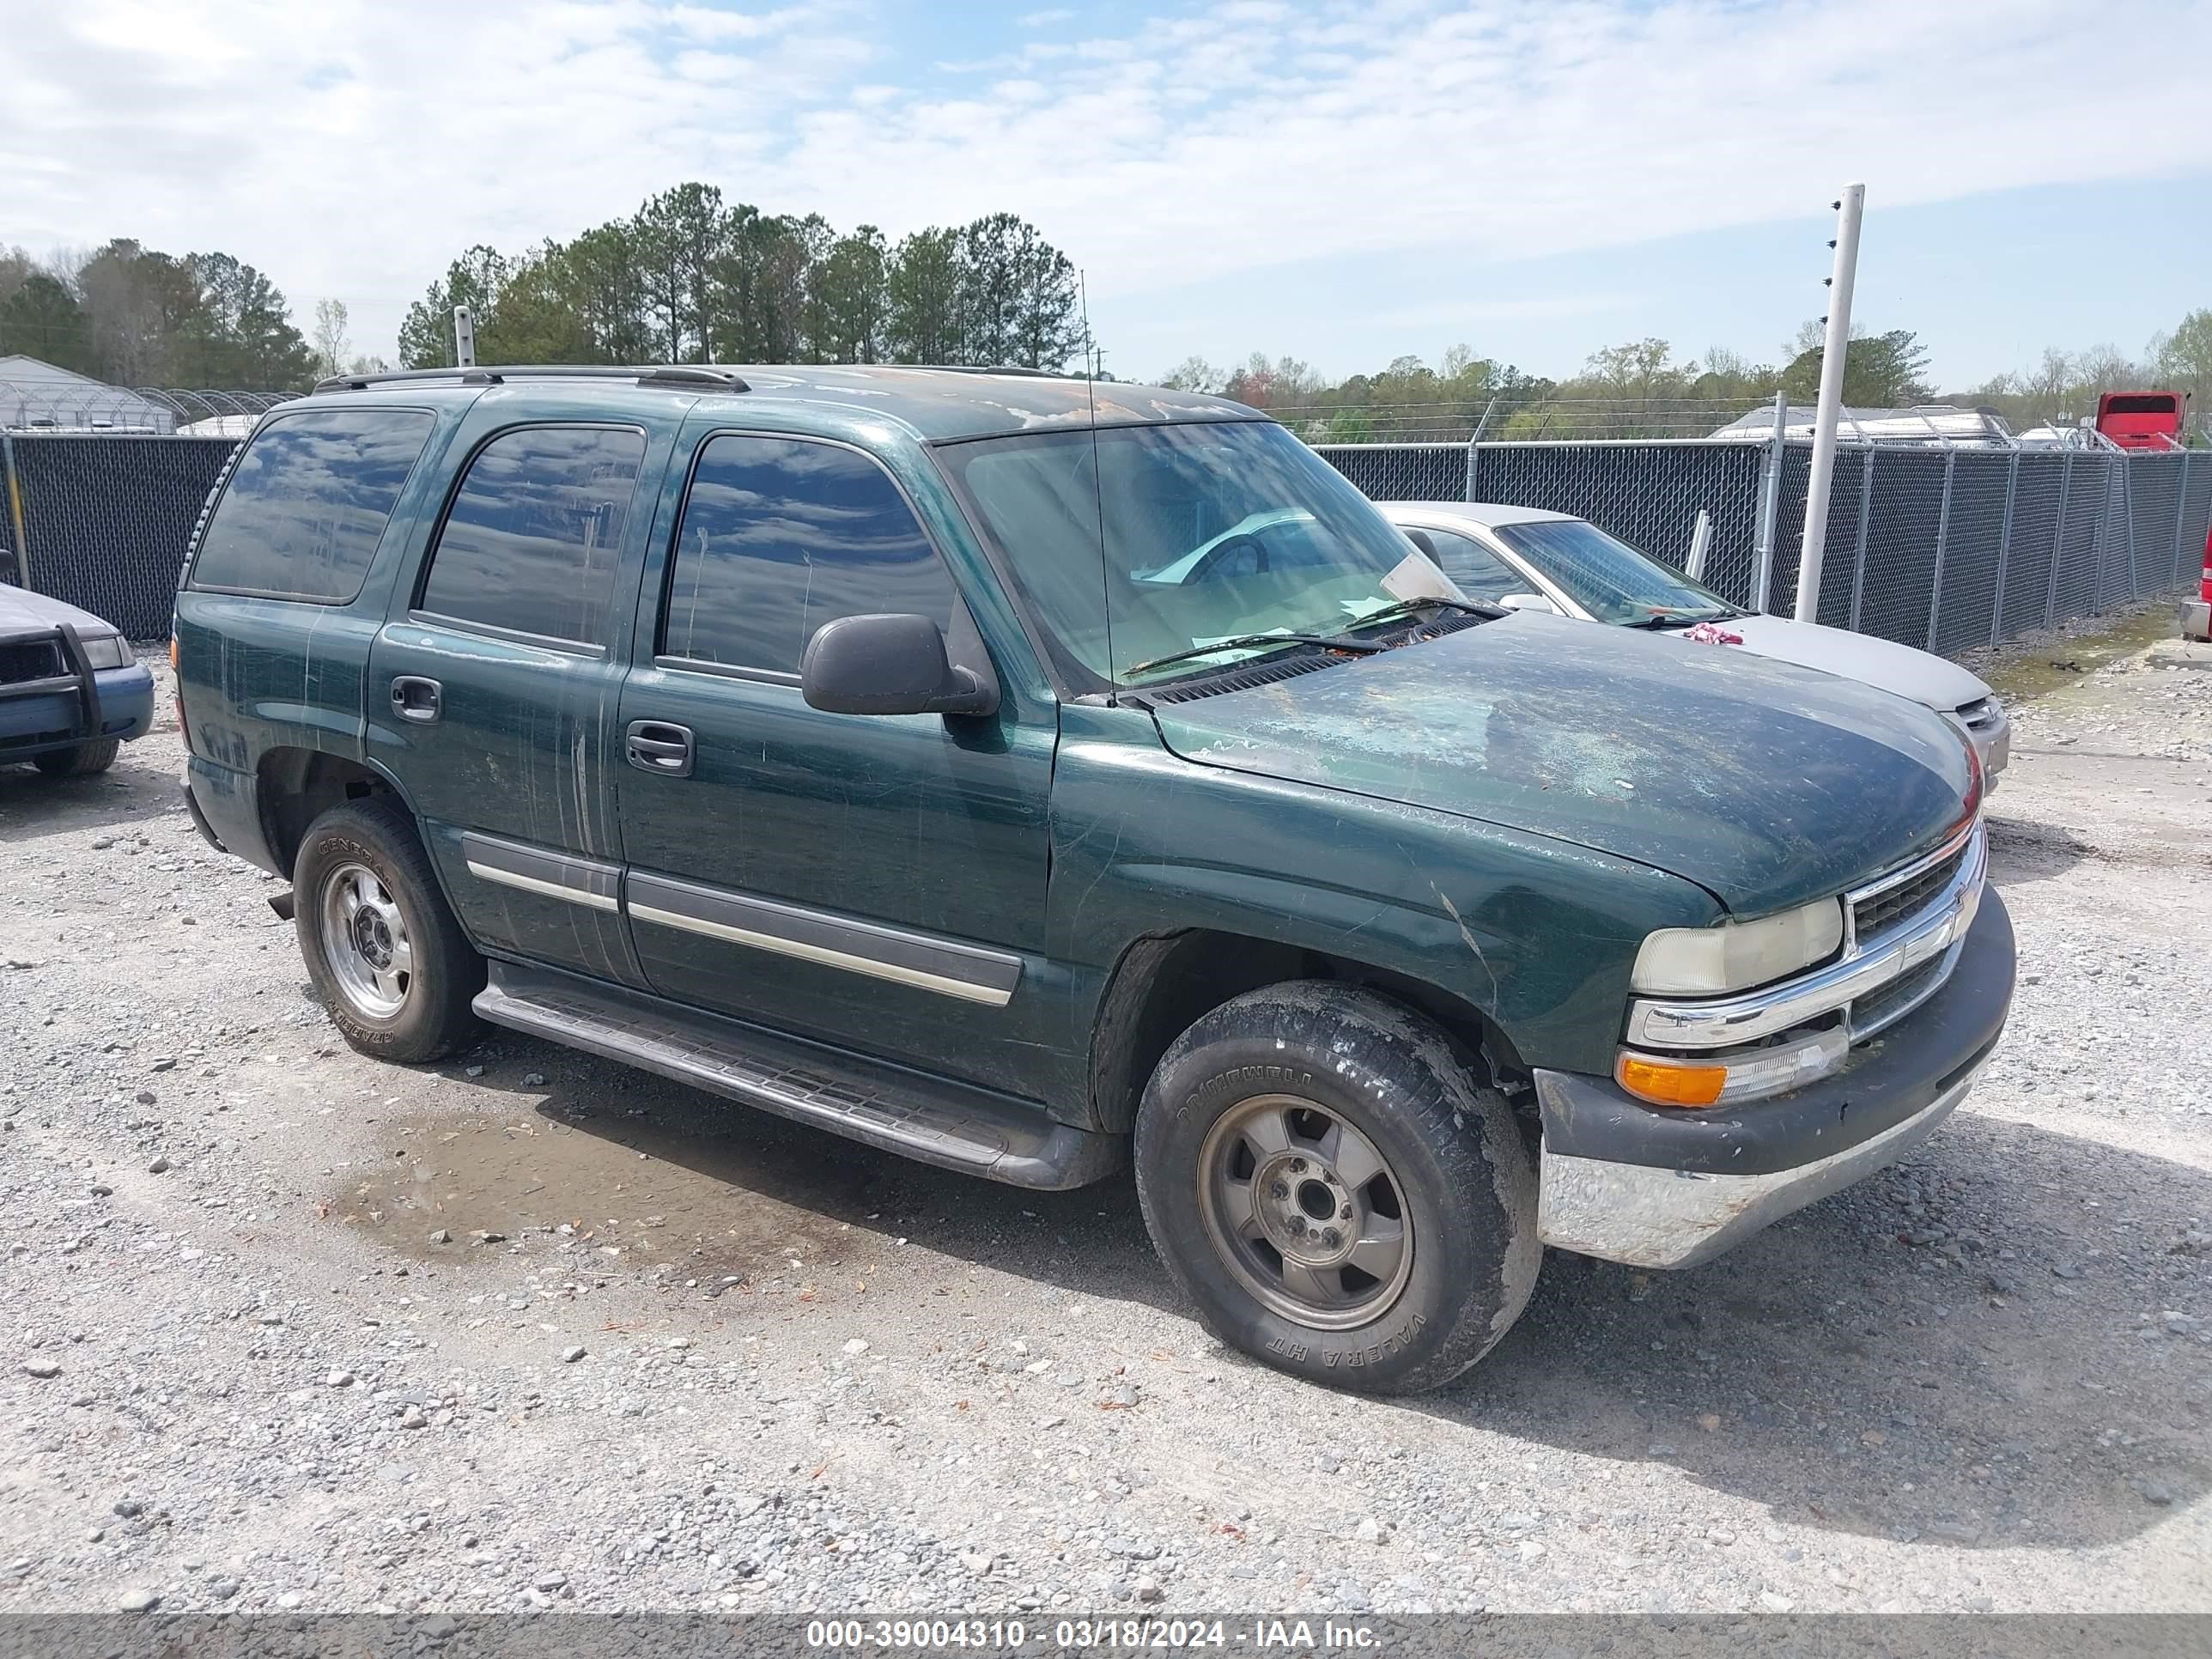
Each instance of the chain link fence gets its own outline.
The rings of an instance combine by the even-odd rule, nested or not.
[[[2212,514],[2212,450],[2157,453],[1848,445],[1838,447],[1818,615],[1822,621],[1948,654],[2176,589],[2195,580]],[[1700,512],[1711,521],[1704,580],[1736,604],[1788,615],[1795,604],[1810,447],[1802,442],[1662,441],[1616,442],[1505,442],[1316,446],[1317,451],[1373,499],[1484,500],[1558,510],[1587,518],[1670,564],[1686,567]],[[103,615],[136,639],[161,638],[169,625],[174,586],[195,521],[239,434],[198,435],[0,430],[0,575]]]
[[[161,639],[169,630],[177,582],[191,536],[203,506],[238,441],[234,438],[141,434],[44,434],[1,432],[0,577],[78,605],[111,622],[134,641]]]
[[[1859,443],[1838,447],[1817,619],[1948,655],[2172,591],[2195,580],[2212,514],[2212,450],[2153,453]],[[1703,580],[1738,605],[1787,616],[1795,611],[1811,445],[1782,440],[1315,446],[1317,452],[1374,500],[1483,500],[1583,516],[1666,562],[1686,568],[1701,512],[1711,523]]]
[[[1469,471],[1476,451],[1463,442],[1359,445],[1317,445],[1314,447],[1371,500],[1475,500]]]

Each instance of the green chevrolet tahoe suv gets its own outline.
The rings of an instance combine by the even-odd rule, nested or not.
[[[284,877],[307,969],[354,1047],[398,1062],[447,1055],[486,1020],[603,1054],[915,1158],[1021,1186],[1066,1188],[1133,1163],[1144,1214],[1169,1271],[1223,1339],[1287,1371],[1371,1391],[1432,1387],[1486,1352],[1527,1303],[1545,1244],[1648,1267],[1688,1266],[1905,1152],[1952,1111],[1999,1036],[2014,986],[2011,927],[1985,879],[1978,765],[1965,738],[1929,710],[1857,684],[1738,652],[1473,604],[1289,432],[1244,408],[1206,397],[1076,379],[901,368],[475,369],[334,380],[264,418],[210,500],[178,598],[177,650],[193,815],[216,845]]]

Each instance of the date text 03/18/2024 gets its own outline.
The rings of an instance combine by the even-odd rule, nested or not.
[[[1014,1652],[1049,1649],[1061,1652],[1141,1651],[1248,1648],[1261,1651],[1302,1652],[1370,1650],[1381,1645],[1376,1632],[1362,1623],[1338,1620],[1274,1619],[1250,1620],[1109,1617],[1066,1619],[1033,1626],[1021,1620],[946,1618],[909,1620],[830,1619],[808,1621],[804,1636],[809,1649],[891,1651],[940,1651],[956,1649]]]

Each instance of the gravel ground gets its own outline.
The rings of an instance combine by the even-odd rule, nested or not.
[[[2041,642],[1990,672],[2041,696],[2019,709],[2014,763],[1992,805],[1996,876],[2017,919],[2024,982],[2002,1051],[1967,1107],[1913,1158],[1696,1272],[1656,1276],[1553,1254],[1528,1316],[1489,1361],[1449,1390],[1407,1402],[1362,1401],[1288,1381],[1219,1347],[1175,1301],[1151,1255],[1127,1179],[1073,1194],[1029,1194],[921,1168],[556,1048],[505,1036],[441,1068],[386,1067],[345,1049],[313,1000],[269,881],[204,848],[177,803],[173,721],[99,779],[54,784],[18,768],[0,786],[0,1611],[136,1608],[1136,1609],[2212,1610],[2212,1116],[2204,1010],[2212,961],[2212,676],[2141,665],[2156,629]]]

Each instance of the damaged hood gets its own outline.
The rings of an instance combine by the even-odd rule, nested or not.
[[[1748,917],[1842,891],[1935,843],[1960,819],[1969,781],[1966,745],[1954,727],[1927,709],[1871,687],[1733,648],[1686,649],[1680,641],[1524,611],[1430,641],[1256,687],[1157,706],[1154,715],[1167,747],[1190,762],[1411,804],[1571,842],[1664,869],[1703,885],[1736,915]]]

